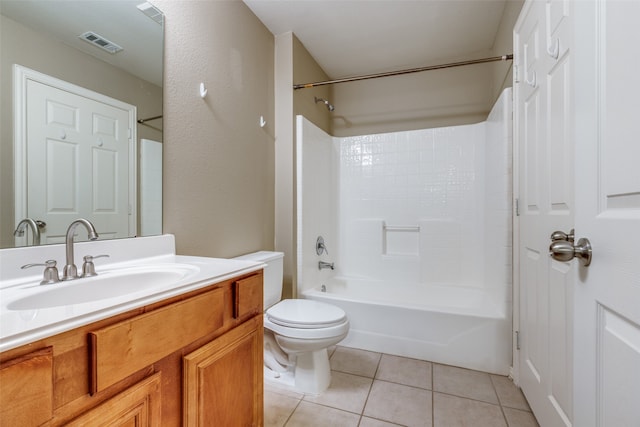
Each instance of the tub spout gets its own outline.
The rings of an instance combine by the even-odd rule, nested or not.
[[[334,263],[326,263],[328,262],[319,261],[318,265],[318,269],[320,270],[325,269],[329,269],[334,270]]]

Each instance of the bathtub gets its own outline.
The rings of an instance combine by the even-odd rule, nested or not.
[[[504,300],[482,288],[404,283],[392,283],[354,278],[334,277],[316,287],[302,291],[301,297],[326,302],[341,307],[348,315],[351,325],[350,333],[339,345],[424,360],[504,375],[508,375],[511,364],[511,318]]]

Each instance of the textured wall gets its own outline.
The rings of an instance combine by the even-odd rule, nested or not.
[[[241,1],[185,1],[163,0],[154,2],[165,14],[165,83],[164,130],[165,134],[163,232],[175,234],[178,254],[229,257],[263,249],[274,249],[274,42],[272,35]],[[205,83],[209,93],[205,99],[199,98],[198,89],[201,82]],[[263,129],[259,125],[259,117],[263,115],[267,123]]]

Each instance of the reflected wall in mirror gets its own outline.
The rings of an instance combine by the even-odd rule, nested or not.
[[[31,215],[28,200],[35,196],[26,178],[20,186],[22,170],[15,165],[22,160],[16,151],[16,135],[31,133],[31,129],[20,130],[15,124],[16,100],[14,74],[14,64],[135,107],[132,130],[135,158],[125,186],[138,196],[119,211],[128,216],[126,233],[112,236],[129,237],[161,233],[161,184],[163,20],[162,14],[148,2],[125,0],[93,1],[83,0],[0,0],[0,249],[31,244],[30,226],[22,237],[14,237],[14,230],[23,218]],[[70,174],[68,180],[56,183],[56,194],[75,194],[64,204],[54,203],[50,200],[39,201],[55,215],[55,206],[65,206],[59,211],[68,217],[82,217],[99,222],[90,212],[80,210],[77,192],[58,188],[66,185],[72,187],[90,179],[94,189],[103,176],[99,173],[93,176]],[[31,159],[42,151],[25,149],[24,165],[41,163],[49,173],[64,164],[74,164],[63,149],[59,157],[46,160]],[[78,36],[92,31],[104,40],[98,40],[98,45],[108,42],[123,48],[118,53],[111,53]],[[68,136],[61,128],[46,143],[60,145]],[[60,240],[47,238],[47,225],[44,229],[42,243],[56,243]],[[93,134],[91,144],[99,144],[98,137]],[[15,204],[25,200],[23,209]],[[115,175],[110,165],[107,172]],[[108,232],[99,238],[109,238]],[[95,202],[92,209],[101,207]]]

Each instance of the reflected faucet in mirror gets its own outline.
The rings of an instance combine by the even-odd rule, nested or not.
[[[0,158],[14,160],[3,162],[0,183],[0,249],[32,245],[29,225],[25,225],[26,234],[14,235],[18,222],[25,218],[46,221],[46,229],[40,228],[40,245],[63,244],[66,228],[75,218],[87,218],[100,229],[102,239],[126,238],[162,234],[161,208],[162,182],[163,48],[164,21],[161,11],[153,6],[153,18],[139,8],[143,0],[93,1],[74,0],[16,1],[0,1],[0,24],[3,36],[0,41],[3,69],[11,77],[10,67],[21,69],[22,78],[10,78],[0,86],[0,98],[10,106],[0,117],[0,128],[7,131],[0,134]],[[77,36],[82,31],[99,29],[99,36],[123,46],[124,52],[113,54]],[[68,182],[85,183],[84,176],[91,176],[93,185],[66,186]],[[15,40],[21,40],[20,50],[14,48]],[[111,107],[105,115],[105,98]],[[153,118],[157,120],[150,126],[145,122]],[[28,83],[24,92],[20,88],[24,82]],[[67,156],[67,150],[73,150],[74,156]],[[18,95],[26,102],[17,102]]]
[[[47,225],[41,221],[36,221],[30,218],[25,218],[19,222],[14,232],[14,236],[19,237],[23,237],[24,233],[27,226],[31,228],[32,236],[32,245],[36,246],[40,245],[40,228],[43,228]]]
[[[74,236],[76,227],[81,224],[88,230],[88,238],[91,240],[98,240],[98,234],[93,224],[89,220],[82,218],[72,221],[67,230],[65,243],[66,251],[66,264],[64,267],[62,280],[66,281],[75,279],[79,277],[77,273],[77,268],[74,261]]]

